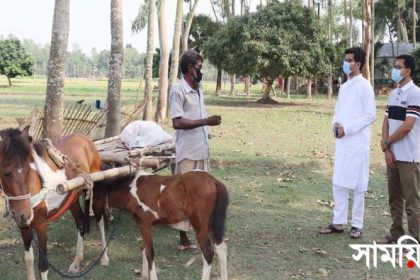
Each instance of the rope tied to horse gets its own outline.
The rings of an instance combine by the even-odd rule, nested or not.
[[[5,203],[5,211],[3,215],[3,217],[7,217],[10,213],[10,202],[8,201],[14,201],[30,199],[31,195],[30,193],[29,193],[25,195],[13,196],[9,196],[4,192],[3,187],[0,180],[0,195],[4,197]]]

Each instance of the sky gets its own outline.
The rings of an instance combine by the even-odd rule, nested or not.
[[[11,34],[20,39],[32,39],[35,43],[44,45],[51,42],[51,33],[54,5],[55,0],[0,0],[1,3],[0,8],[0,36],[7,37]],[[68,50],[72,50],[75,46],[83,50],[84,53],[89,54],[94,46],[97,50],[110,49],[110,0],[70,0],[70,26]],[[147,27],[141,32],[136,34],[132,34],[131,29],[131,24],[138,12],[139,8],[143,2],[142,0],[123,0],[123,15],[124,45],[131,44],[141,52],[146,52]],[[172,39],[173,35],[176,6],[176,0],[167,0],[167,9],[168,41],[172,46]],[[213,12],[210,4],[208,0],[201,0],[198,5],[197,9],[197,13],[212,16]],[[155,24],[155,47],[158,47],[158,42],[157,21]],[[189,6],[185,3],[184,8],[186,13]]]

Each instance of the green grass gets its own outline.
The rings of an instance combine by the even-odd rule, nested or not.
[[[260,96],[254,95],[249,98],[224,96],[220,97],[207,96],[206,101],[209,114],[222,114],[222,126],[211,128],[211,173],[226,184],[230,195],[230,204],[227,222],[228,268],[230,279],[262,279],[414,279],[420,276],[417,269],[399,268],[393,269],[390,264],[378,262],[378,268],[366,269],[364,262],[355,262],[352,258],[353,251],[348,245],[354,243],[369,243],[386,234],[390,224],[390,217],[385,215],[388,211],[383,156],[378,145],[385,98],[378,98],[378,118],[372,129],[371,164],[371,179],[366,201],[365,222],[365,232],[361,240],[354,241],[349,238],[348,227],[344,235],[320,236],[317,231],[331,221],[332,209],[320,203],[321,200],[331,201],[331,174],[334,157],[334,142],[330,128],[334,101],[329,102],[320,97],[308,100],[298,96],[291,99],[276,98],[281,104],[277,106],[264,106],[253,102]],[[116,219],[111,226],[116,234],[110,246],[110,266],[95,268],[85,279],[138,279],[139,275],[134,273],[134,269],[141,269],[141,258],[138,227],[127,213],[116,211]],[[165,226],[155,226],[154,233],[155,256],[159,279],[200,279],[202,263],[200,254],[180,252],[176,249],[178,234]],[[24,279],[26,275],[22,241],[14,223],[2,218],[0,222],[0,279]],[[69,267],[75,252],[76,234],[70,214],[49,226],[49,249],[50,261],[64,271]],[[28,80],[22,79],[22,89],[9,88],[9,93],[20,97],[6,106],[18,106],[18,102],[27,103],[21,110],[26,111],[32,102],[42,104],[42,99],[31,98],[21,93],[33,91],[36,85],[23,86]],[[94,259],[100,250],[98,230],[93,226],[93,233],[87,237],[85,264]],[[102,86],[87,86],[92,82],[75,80],[66,92],[75,92],[88,87],[91,95],[106,89],[106,81],[100,81]],[[216,261],[212,271],[212,279],[217,279],[219,271]],[[124,88],[135,90],[138,84],[129,82]],[[0,105],[3,105],[5,88],[0,88]],[[50,270],[49,279],[62,279]],[[188,268],[184,266],[192,258],[196,259]]]

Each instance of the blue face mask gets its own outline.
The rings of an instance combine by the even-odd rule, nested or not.
[[[344,73],[348,76],[351,72],[350,67],[350,63],[345,61],[343,63],[342,69]]]
[[[391,73],[391,77],[394,82],[399,83],[400,83],[400,81],[404,78],[401,75],[401,69],[397,69],[393,68]]]

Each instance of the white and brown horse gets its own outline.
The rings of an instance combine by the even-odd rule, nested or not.
[[[9,129],[1,131],[0,154],[0,190],[5,197],[6,210],[11,210],[14,219],[21,232],[24,245],[27,270],[29,280],[35,280],[34,265],[34,256],[31,243],[33,238],[32,229],[36,232],[38,238],[39,252],[39,259],[38,266],[43,280],[47,279],[48,270],[47,253],[47,225],[69,209],[75,218],[78,235],[76,256],[68,271],[78,272],[80,262],[83,258],[83,213],[78,200],[81,192],[75,191],[61,196],[54,191],[57,184],[76,176],[78,172],[73,168],[59,169],[49,157],[43,144],[39,143],[34,143],[28,133],[29,126],[22,131],[15,129]],[[78,165],[77,169],[88,173],[100,171],[100,158],[95,146],[91,140],[82,134],[76,133],[66,137],[54,144],[56,148],[66,155],[74,163]],[[100,261],[107,266],[107,255]]]
[[[188,218],[196,234],[196,238],[203,255],[203,265],[202,280],[209,280],[212,261],[215,251],[219,259],[221,276],[221,280],[227,280],[227,250],[224,240],[226,214],[228,203],[228,194],[224,185],[208,173],[201,171],[192,171],[183,174],[170,176],[148,175],[141,172],[123,177],[96,183],[94,190],[94,207],[96,218],[102,220],[107,200],[109,206],[127,210],[131,213],[138,224],[142,238],[142,258],[143,262],[141,279],[147,279],[150,274],[150,280],[158,280],[155,266],[152,236],[152,225],[156,223],[175,224]]]

